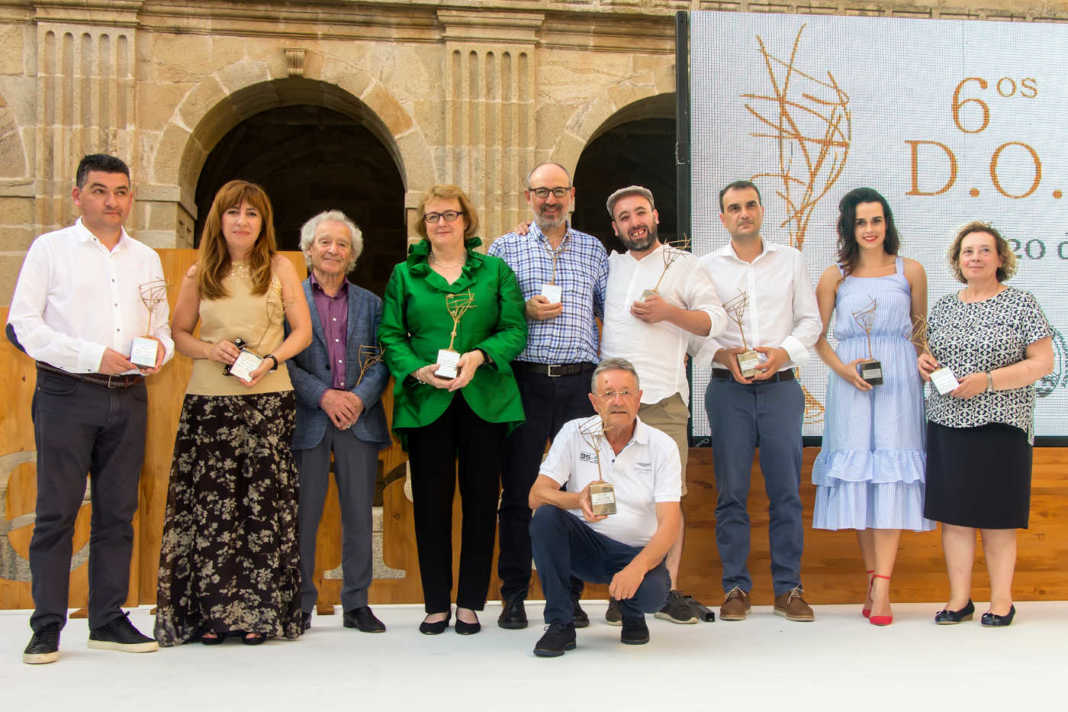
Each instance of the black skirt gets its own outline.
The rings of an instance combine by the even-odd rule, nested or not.
[[[1025,432],[1015,427],[997,423],[971,428],[953,428],[927,422],[927,454],[924,517],[944,523],[975,528],[1000,529],[1028,528],[1032,466],[1032,450]]]

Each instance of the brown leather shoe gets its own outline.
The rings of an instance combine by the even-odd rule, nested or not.
[[[727,594],[721,607],[720,614],[721,621],[740,621],[746,618],[751,607],[750,598],[748,593],[738,587],[734,587]]]
[[[814,622],[814,613],[812,609],[802,598],[802,588],[798,586],[783,594],[776,597],[774,603],[774,614],[785,616],[786,620],[801,622]]]

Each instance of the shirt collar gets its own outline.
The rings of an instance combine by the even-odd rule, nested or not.
[[[727,257],[737,262],[744,264],[752,264],[738,257],[733,245],[733,241],[729,241],[722,247],[716,251],[717,255]],[[762,246],[762,250],[752,262],[754,263],[764,257],[768,253],[780,250],[782,246],[771,242],[761,236]]]
[[[309,282],[312,287],[313,291],[317,291],[325,296],[329,298],[337,298],[347,294],[348,286],[348,279],[343,280],[340,288],[337,294],[332,297],[324,291],[316,278],[313,270],[309,266]]]
[[[79,217],[74,224],[74,228],[80,241],[98,244],[104,247],[103,243],[84,225],[81,217]],[[120,238],[114,249],[117,250],[125,250],[130,238],[123,225],[120,229]]]
[[[649,435],[650,427],[642,422],[636,414],[635,419],[635,427],[631,437],[628,443],[632,442],[644,446],[649,444]],[[600,422],[600,415],[595,416]],[[601,427],[603,428],[603,422]]]
[[[538,225],[532,221],[529,226],[528,233],[533,239],[542,243],[546,250],[552,250],[551,244]],[[558,249],[562,250],[568,243],[572,230],[569,221]]]

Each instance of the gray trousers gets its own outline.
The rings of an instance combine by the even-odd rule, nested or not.
[[[97,629],[122,616],[121,606],[127,598],[133,538],[132,521],[138,506],[138,482],[144,458],[147,394],[144,382],[123,389],[110,389],[39,369],[32,408],[37,454],[37,486],[36,517],[29,552],[35,610],[29,622],[35,633],[54,626],[64,627],[67,615],[73,534],[88,475],[92,504],[88,582],[89,628]]]
[[[314,608],[318,593],[314,583],[316,538],[328,488],[332,452],[342,521],[342,552],[343,584],[340,598],[345,612],[368,605],[368,589],[372,580],[373,559],[372,552],[372,512],[377,474],[377,446],[360,441],[350,431],[342,431],[330,424],[320,444],[310,449],[296,450],[295,454],[300,473],[299,507],[298,511],[301,561],[301,608],[308,613]]]
[[[739,385],[735,380],[719,380],[714,377],[706,390],[706,408],[710,424],[718,497],[716,509],[716,539],[723,569],[722,585],[726,592],[737,586],[748,593],[753,587],[747,564],[750,547],[750,522],[747,507],[754,450],[759,446],[759,459],[769,503],[769,536],[774,592],[778,596],[801,584],[800,571],[803,542],[802,508],[799,493],[802,447],[801,435],[804,398],[797,380]]]

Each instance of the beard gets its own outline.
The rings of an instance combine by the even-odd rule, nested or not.
[[[534,212],[534,222],[542,232],[557,229],[566,224],[568,215],[566,210],[559,208],[555,214],[547,214],[544,212]]]
[[[646,234],[642,236],[631,237],[629,232],[621,234],[619,238],[625,247],[629,250],[641,252],[648,250],[657,242],[658,238],[657,226],[653,224],[645,226]]]

